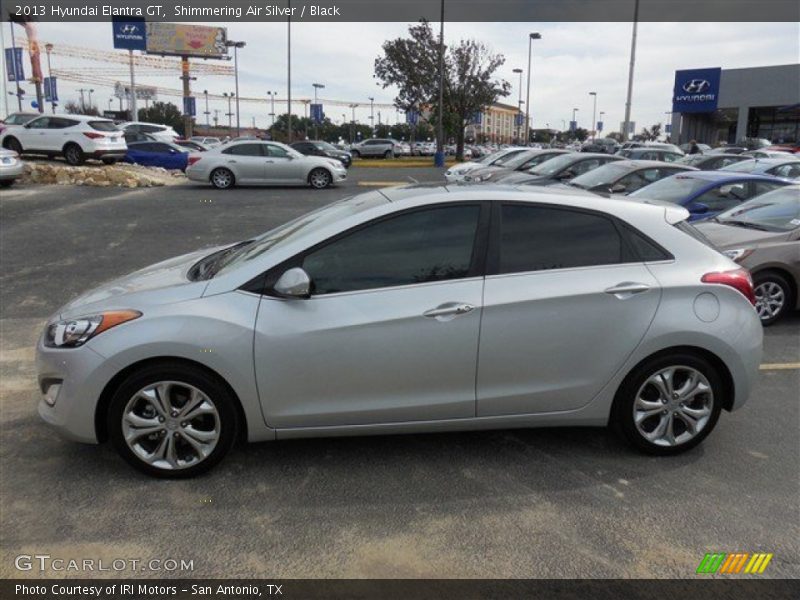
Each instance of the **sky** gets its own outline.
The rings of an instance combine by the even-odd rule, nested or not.
[[[479,40],[507,59],[496,75],[512,83],[512,94],[503,101],[515,106],[520,94],[519,76],[512,69],[523,68],[522,96],[525,100],[529,32],[540,32],[543,39],[534,41],[531,90],[532,128],[548,127],[559,129],[568,125],[575,107],[579,127],[591,128],[593,105],[591,91],[597,92],[597,120],[604,111],[605,132],[616,131],[624,117],[632,23],[445,23],[445,42],[453,43],[470,38]],[[631,118],[639,131],[644,126],[667,122],[675,69],[718,67],[725,69],[797,63],[800,56],[800,23],[639,23]],[[368,124],[370,95],[379,103],[392,104],[394,89],[382,89],[373,76],[374,59],[380,55],[382,42],[407,34],[408,23],[292,23],[292,95],[296,98],[313,96],[312,82],[326,85],[319,93],[326,115],[338,124],[351,109],[324,102],[331,99],[360,104],[355,119]],[[277,91],[279,99],[286,96],[286,23],[220,23],[228,28],[228,39],[245,41],[247,46],[239,51],[239,96],[265,99],[261,102],[241,102],[240,113],[241,125],[269,126],[267,90]],[[41,41],[113,52],[110,23],[65,23],[46,22],[38,24]],[[53,68],[100,72],[126,82],[128,68],[53,54]],[[233,92],[234,77],[202,76],[191,84],[198,99],[198,113],[202,113],[202,89],[212,93]],[[179,88],[178,71],[161,76],[138,75],[137,84]],[[78,99],[77,88],[89,86],[61,80],[58,85],[61,102]],[[392,123],[404,117],[392,108],[375,109],[375,120]],[[113,89],[94,85],[96,104],[106,108]],[[227,113],[227,103],[219,99],[209,107]],[[10,46],[9,24],[3,24],[4,46]],[[11,111],[16,110],[16,99],[3,90]],[[285,104],[276,104],[276,113],[285,112]],[[179,103],[181,99],[164,96],[160,99]],[[24,35],[21,27],[15,26],[18,39]],[[31,72],[26,58],[26,75]]]

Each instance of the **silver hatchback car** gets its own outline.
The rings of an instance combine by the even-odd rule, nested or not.
[[[49,320],[37,349],[41,417],[73,440],[95,444],[109,439],[128,462],[153,476],[192,476],[216,464],[238,439],[260,441],[303,437],[548,426],[613,426],[637,448],[655,454],[672,454],[694,447],[714,429],[722,409],[733,410],[744,404],[757,377],[763,337],[748,272],[707,244],[688,223],[683,207],[626,202],[561,193],[483,186],[478,188],[413,186],[365,193],[324,207],[251,240],[173,258],[94,289],[66,305]]]

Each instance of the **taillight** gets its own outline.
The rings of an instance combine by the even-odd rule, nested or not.
[[[201,160],[201,157],[197,156],[189,156],[188,159],[188,166],[191,166]]]
[[[705,283],[727,285],[734,288],[745,296],[751,304],[755,305],[756,301],[753,286],[753,282],[749,272],[745,269],[736,269],[731,271],[707,273],[702,277],[701,281]]]
[[[83,135],[90,139],[96,139],[105,137],[103,134],[91,132],[84,132]]]

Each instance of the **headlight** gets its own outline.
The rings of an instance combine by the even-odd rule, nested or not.
[[[737,248],[739,249],[724,250],[723,254],[738,263],[748,257],[753,251],[753,249],[745,248]]]
[[[70,319],[61,320],[50,323],[46,328],[44,340],[45,345],[49,347],[79,347],[95,336],[115,326],[140,317],[143,313],[133,310],[120,310],[118,311],[107,311],[102,313]]]

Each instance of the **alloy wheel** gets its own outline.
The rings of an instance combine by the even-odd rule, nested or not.
[[[646,379],[640,388],[633,403],[633,416],[636,429],[643,438],[653,444],[664,447],[673,447],[683,445],[696,437],[706,426],[712,414],[714,406],[714,397],[712,387],[705,375],[690,366],[670,366],[659,370]]]
[[[322,189],[328,186],[330,182],[330,176],[328,172],[323,169],[317,169],[312,172],[309,179],[312,186],[317,189]]]
[[[175,381],[158,381],[143,388],[131,397],[122,413],[122,433],[126,444],[139,459],[153,467],[164,470],[179,470],[194,466],[205,460],[213,451],[219,440],[221,432],[221,422],[219,413],[213,401],[201,390],[186,383]]]
[[[783,310],[786,300],[786,294],[784,290],[778,283],[768,280],[755,286],[754,292],[756,300],[756,309],[761,320],[768,320],[776,318]]]
[[[233,176],[228,170],[224,169],[217,169],[212,175],[212,183],[218,188],[223,189],[227,188],[231,186],[233,182]]]

